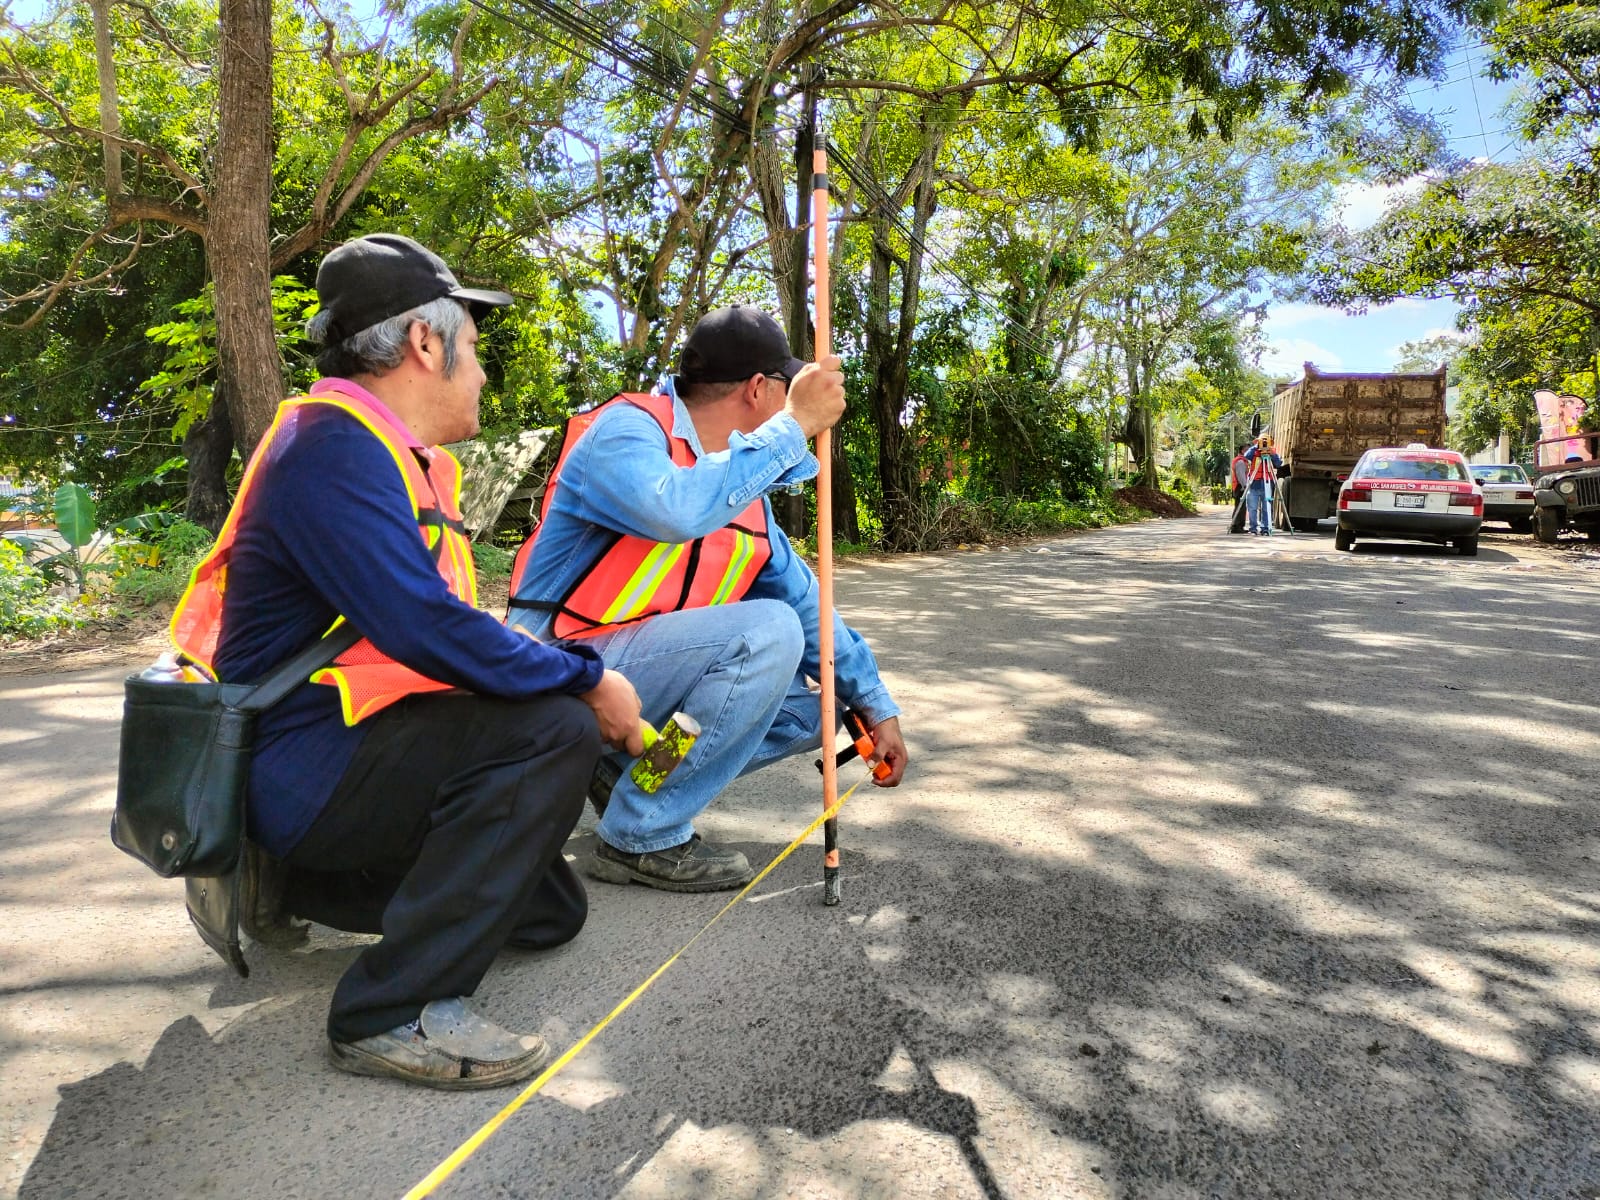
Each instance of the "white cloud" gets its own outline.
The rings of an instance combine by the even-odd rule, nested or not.
[[[1336,190],[1332,208],[1333,215],[1347,228],[1353,230],[1365,229],[1376,223],[1392,205],[1417,195],[1428,181],[1424,175],[1417,174],[1395,184],[1343,184]]]
[[[1304,362],[1310,361],[1323,371],[1336,371],[1344,366],[1343,360],[1337,353],[1311,340],[1300,338],[1279,338],[1270,340],[1267,344],[1260,361],[1261,369],[1273,375],[1290,375],[1297,378],[1302,374]]]

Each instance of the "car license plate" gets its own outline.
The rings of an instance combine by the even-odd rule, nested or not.
[[[1403,493],[1398,493],[1395,498],[1395,506],[1399,508],[1420,509],[1425,507],[1426,498],[1425,494]]]

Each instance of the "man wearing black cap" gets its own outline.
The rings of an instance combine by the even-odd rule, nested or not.
[[[681,352],[679,373],[662,394],[625,396],[573,421],[536,533],[520,554],[513,580],[512,621],[547,641],[591,647],[638,688],[645,718],[658,724],[680,709],[698,722],[704,732],[679,768],[653,793],[644,794],[624,772],[625,752],[603,759],[590,793],[601,814],[596,852],[582,866],[595,879],[692,893],[741,886],[753,873],[743,853],[703,841],[693,820],[735,777],[820,742],[820,701],[806,682],[819,676],[817,580],[773,520],[767,494],[808,481],[819,471],[806,441],[839,420],[845,406],[838,358],[807,365],[793,357],[777,322],[754,308],[735,306],[710,312],[692,330]],[[837,693],[872,729],[876,759],[891,767],[879,786],[898,785],[908,761],[895,706],[866,642],[834,615]]]
[[[317,275],[321,311],[307,324],[324,375],[306,396],[286,401],[249,466],[227,526],[173,620],[179,646],[230,682],[255,682],[343,618],[365,638],[260,718],[250,779],[248,829],[254,844],[283,863],[282,903],[293,915],[383,937],[358,955],[335,989],[328,1024],[330,1060],[342,1070],[458,1089],[505,1085],[537,1073],[549,1055],[540,1038],[514,1036],[465,1005],[502,946],[555,946],[577,935],[587,911],[583,887],[560,853],[578,817],[602,741],[637,752],[639,702],[630,684],[589,650],[541,645],[476,608],[470,548],[459,521],[457,464],[439,445],[475,434],[484,373],[478,365],[476,316],[512,301],[506,293],[462,288],[442,260],[408,238],[380,233],[331,251]]]

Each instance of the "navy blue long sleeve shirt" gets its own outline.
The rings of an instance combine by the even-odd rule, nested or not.
[[[341,613],[385,654],[431,678],[478,694],[517,700],[551,692],[581,693],[598,685],[603,667],[592,651],[539,644],[453,596],[419,535],[404,483],[388,450],[357,420],[330,405],[302,406],[286,421],[256,473],[248,510],[240,519],[228,571],[216,668],[221,680],[256,683],[289,656],[319,638]],[[280,858],[294,847],[324,807],[374,718],[346,727],[335,686],[306,683],[261,716],[250,778],[249,829],[252,840]]]

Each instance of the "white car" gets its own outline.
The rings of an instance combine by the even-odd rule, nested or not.
[[[1358,537],[1423,541],[1452,546],[1463,556],[1476,555],[1485,499],[1463,456],[1455,451],[1414,443],[1405,447],[1377,448],[1366,451],[1341,486],[1337,506],[1336,549],[1350,552]]]
[[[1533,486],[1522,467],[1517,464],[1470,464],[1470,471],[1484,493],[1484,521],[1505,521],[1516,533],[1531,533],[1536,506]]]

